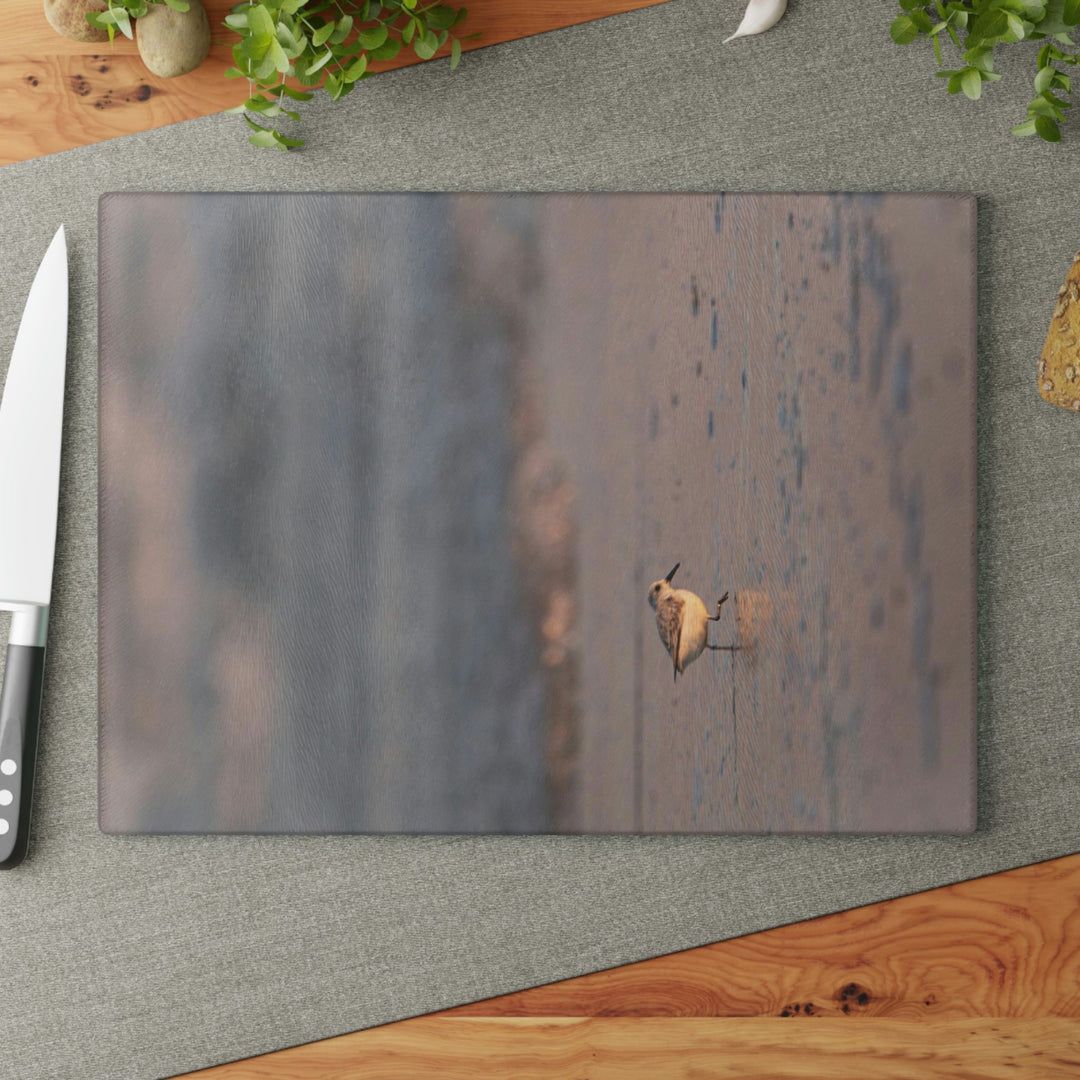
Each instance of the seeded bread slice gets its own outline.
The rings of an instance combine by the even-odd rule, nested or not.
[[[1038,367],[1038,377],[1040,392],[1045,401],[1080,413],[1080,252],[1078,252],[1059,292],[1050,327]]]

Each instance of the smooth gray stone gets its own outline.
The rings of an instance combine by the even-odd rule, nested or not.
[[[741,17],[742,3],[679,1],[468,55],[454,74],[444,61],[371,79],[340,104],[314,100],[306,110],[307,150],[294,156],[251,149],[237,117],[210,117],[0,169],[0,356],[5,367],[29,283],[57,223],[66,223],[72,262],[72,317],[58,550],[33,837],[28,862],[0,879],[0,1077],[106,1079],[163,1076],[1073,852],[1080,848],[1080,666],[1068,659],[1080,617],[1073,567],[1079,524],[1080,422],[1040,400],[1033,376],[1057,290],[1080,242],[1080,131],[1056,146],[1011,137],[1009,127],[1023,118],[1037,46],[1005,48],[997,68],[1005,75],[976,104],[946,95],[928,46],[897,47],[888,39],[889,5],[855,9],[840,0],[796,4],[769,34],[719,46]],[[970,838],[795,837],[601,838],[108,837],[97,832],[95,223],[98,194],[119,189],[337,189],[974,190],[980,197],[980,827]],[[948,318],[948,297],[928,317]]]

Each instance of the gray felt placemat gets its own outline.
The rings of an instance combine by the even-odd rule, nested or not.
[[[67,226],[72,260],[72,326],[57,568],[35,822],[29,863],[0,879],[2,1076],[111,1078],[166,1075],[1073,852],[1080,818],[1080,667],[1069,659],[1080,612],[1072,567],[1080,517],[1076,492],[1080,422],[1039,400],[1033,377],[1054,294],[1080,241],[1080,136],[1055,147],[1012,139],[1007,129],[1022,116],[1034,54],[1001,59],[1003,79],[974,104],[945,95],[928,51],[902,50],[887,40],[892,5],[875,4],[857,21],[841,0],[793,4],[785,20],[765,37],[720,46],[740,15],[741,0],[677,0],[656,8],[481,51],[452,75],[442,63],[378,77],[336,107],[308,109],[309,150],[293,156],[252,151],[234,117],[210,117],[1,170],[0,356],[6,364],[28,283],[58,220]],[[965,838],[118,838],[99,834],[96,819],[96,449],[95,250],[97,197],[108,189],[292,189],[974,190],[979,196],[980,280],[980,755],[979,830]]]

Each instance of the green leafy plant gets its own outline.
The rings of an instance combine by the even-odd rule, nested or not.
[[[1038,54],[1034,88],[1037,94],[1028,106],[1027,119],[1011,130],[1016,136],[1037,135],[1049,142],[1059,142],[1066,109],[1073,107],[1054,91],[1071,95],[1071,80],[1064,68],[1080,65],[1080,56],[1068,31],[1080,24],[1080,0],[959,0],[952,2],[923,3],[918,0],[898,0],[903,13],[891,24],[891,38],[899,44],[907,44],[921,37],[931,39],[939,67],[943,66],[941,36],[947,33],[962,56],[963,67],[937,72],[938,77],[947,79],[947,89],[950,94],[964,93],[971,101],[981,97],[983,83],[997,81],[1002,77],[994,72],[993,55],[996,46],[1028,40],[1045,40]]]
[[[417,58],[427,61],[450,40],[450,69],[459,66],[462,39],[452,32],[466,19],[467,10],[436,3],[424,5],[417,0],[260,0],[245,0],[232,8],[224,23],[242,37],[233,49],[235,65],[226,71],[226,77],[249,79],[249,96],[242,105],[227,111],[242,114],[253,131],[248,140],[256,146],[287,150],[305,144],[302,139],[284,136],[277,128],[282,117],[298,122],[299,114],[285,107],[285,99],[307,101],[320,86],[335,102],[352,91],[356,83],[370,76],[369,61],[394,59],[403,47],[410,47]],[[293,78],[300,88],[287,83]]]
[[[368,62],[394,59],[403,47],[410,47],[419,60],[431,59],[449,40],[451,70],[459,65],[463,41],[481,36],[477,33],[460,38],[454,31],[466,19],[467,9],[413,0],[246,0],[233,6],[223,22],[241,38],[233,47],[234,65],[225,71],[225,78],[248,78],[250,95],[243,103],[226,112],[241,114],[253,130],[248,140],[255,146],[287,150],[305,145],[303,139],[286,136],[277,129],[283,118],[298,123],[300,114],[286,107],[286,100],[308,101],[320,87],[335,101],[349,94],[357,82],[370,76]],[[190,10],[188,0],[108,0],[108,10],[86,14],[89,24],[107,31],[111,42],[117,29],[131,39],[133,21],[146,14],[151,3],[162,3],[182,13]]]
[[[107,10],[103,12],[86,12],[86,21],[95,28],[106,30],[110,41],[114,40],[115,33],[118,28],[129,40],[133,38],[131,21],[146,14],[150,5],[159,2],[180,12],[186,12],[190,9],[187,0],[108,0]]]

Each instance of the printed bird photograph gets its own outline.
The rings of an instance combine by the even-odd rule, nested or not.
[[[975,200],[955,194],[708,194],[115,193],[102,202],[99,605],[101,826],[109,832],[595,833],[965,833],[975,826]],[[242,283],[274,291],[273,311],[246,304]],[[160,308],[162,290],[179,290],[175,311]],[[342,253],[328,272],[324,247]]]
[[[686,666],[699,657],[706,649],[714,651],[734,651],[739,647],[733,644],[723,645],[708,643],[708,623],[720,621],[724,602],[729,598],[726,591],[717,602],[715,616],[708,615],[704,602],[696,593],[682,588],[675,589],[671,583],[682,563],[677,563],[665,577],[654,582],[649,589],[648,602],[656,613],[656,622],[660,639],[672,660],[674,680],[685,670]]]

